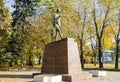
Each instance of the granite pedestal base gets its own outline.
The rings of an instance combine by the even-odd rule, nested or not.
[[[42,67],[41,74],[59,74],[64,75],[64,74],[68,76],[69,78],[71,75],[71,80],[68,82],[73,82],[78,81],[82,79],[91,78],[92,76],[92,74],[84,73],[82,72],[80,60],[78,48],[77,43],[73,40],[75,39],[70,38],[66,38],[64,39],[63,39],[59,41],[53,42],[46,45],[44,51],[43,62]]]

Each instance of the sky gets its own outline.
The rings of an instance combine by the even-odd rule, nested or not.
[[[14,9],[13,9],[11,5],[15,4],[14,3],[14,0],[5,0],[5,6],[6,6],[11,9],[10,10],[12,13]]]

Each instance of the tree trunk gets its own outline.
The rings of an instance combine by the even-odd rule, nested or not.
[[[84,64],[83,53],[83,49],[82,45],[83,47],[82,43],[83,45],[81,38],[80,41],[80,55],[81,63],[81,67],[84,68]]]
[[[96,54],[94,50],[94,66],[96,66]]]
[[[99,62],[99,68],[103,68],[103,64],[102,57],[103,59],[102,54],[102,49],[101,38],[99,38],[98,43],[98,50]]]
[[[81,63],[81,67],[84,68],[84,64],[83,53],[83,43],[84,31],[85,27],[86,15],[87,15],[86,12],[86,5],[84,8],[84,15],[83,20],[82,24],[83,22],[81,29],[81,33],[79,38],[80,42],[80,55]]]
[[[119,39],[120,35],[120,9],[119,12],[119,18],[118,16],[119,22],[119,27],[117,35],[117,38],[115,38],[116,40],[116,56],[115,65],[115,69],[118,69],[118,61],[120,48],[118,47],[120,47],[119,42],[120,44],[120,37]]]
[[[115,69],[118,69],[118,64],[119,52],[119,45],[118,47],[119,42],[120,41],[116,40],[116,56],[115,65]]]

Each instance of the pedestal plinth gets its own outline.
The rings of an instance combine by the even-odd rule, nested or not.
[[[71,76],[71,81],[73,82],[81,80],[79,79],[83,79],[88,78],[93,76],[90,74],[86,74],[82,73],[80,60],[79,55],[78,47],[76,41],[75,43],[74,39],[70,38],[64,38],[66,39],[62,39],[62,40],[47,44],[45,47],[43,59],[43,61],[41,73],[44,74],[59,74]]]

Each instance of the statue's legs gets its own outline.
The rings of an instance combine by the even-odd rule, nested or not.
[[[60,27],[57,23],[55,26],[56,30],[55,41],[57,40],[58,35],[59,33],[59,35],[62,40],[62,36]]]
[[[55,41],[57,40],[58,35],[59,33],[59,35],[62,40],[62,37],[61,30],[56,28],[56,30]]]
[[[58,32],[61,39],[62,39],[62,37],[61,30],[58,31]]]
[[[57,34],[58,31],[56,29],[55,41],[57,40],[58,32]]]

